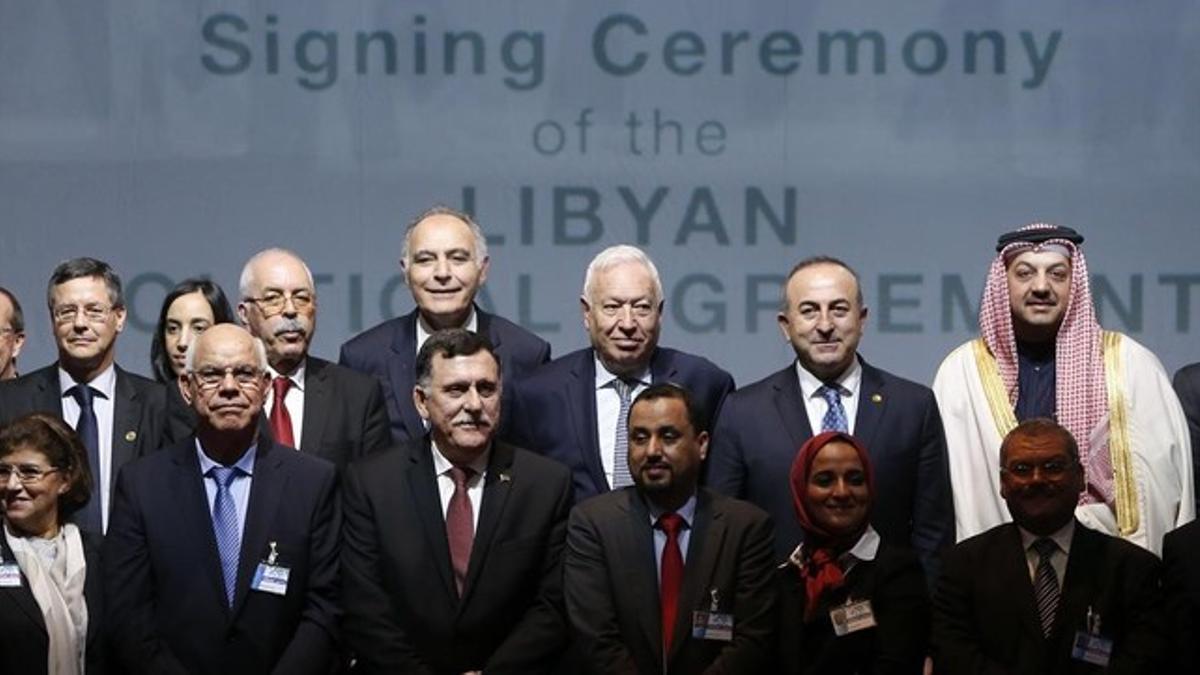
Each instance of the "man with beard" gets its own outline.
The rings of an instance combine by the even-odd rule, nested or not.
[[[583,660],[595,673],[766,673],[773,649],[774,607],[771,524],[768,515],[756,507],[697,486],[700,468],[707,452],[709,435],[701,427],[700,413],[687,391],[673,384],[653,384],[638,395],[629,412],[628,469],[635,484],[583,502],[572,511],[569,521],[564,576],[567,611]]]
[[[281,249],[267,249],[253,256],[244,266],[239,283],[241,298],[238,308],[239,317],[253,335],[262,340],[267,352],[271,382],[265,401],[271,435],[277,443],[325,458],[340,467],[352,460],[387,446],[391,442],[380,384],[372,378],[308,354],[316,324],[317,300],[312,274],[306,264],[295,254]]]
[[[1154,555],[1128,542],[1088,528],[1074,516],[1078,498],[1087,486],[1078,448],[1070,432],[1050,419],[1037,418],[1023,422],[1007,435],[1000,449],[1000,490],[1014,522],[998,526],[958,544],[944,557],[943,574],[934,598],[933,659],[937,673],[1004,673],[1038,675],[1050,673],[1150,673],[1166,665],[1167,643],[1160,563]]]

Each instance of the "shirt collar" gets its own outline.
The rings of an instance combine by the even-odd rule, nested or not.
[[[880,536],[869,523],[866,529],[853,546],[839,557],[839,561],[843,563],[843,568],[848,571],[853,562],[860,561],[867,562],[872,561],[876,558],[881,541]],[[798,567],[802,566],[804,544],[800,543],[790,555],[788,561],[782,567],[789,563]]]
[[[431,334],[425,330],[425,329],[418,310],[416,325],[416,342],[418,351]],[[460,328],[476,333],[478,332],[478,314],[473,304],[472,305],[470,314],[465,324]]]
[[[435,475],[440,476],[446,473],[454,466],[445,456],[437,446],[436,442],[430,438],[430,448],[435,470]],[[467,465],[479,476],[483,476],[486,472],[492,449],[489,445],[489,448],[482,453]]]
[[[1075,520],[1073,517],[1064,527],[1047,537],[1055,542],[1061,551],[1068,554],[1075,527]],[[1021,536],[1023,550],[1027,550],[1038,540],[1044,538],[1028,531],[1018,526]]]
[[[99,392],[109,400],[113,400],[115,393],[115,385],[116,379],[115,364],[110,364],[108,367],[86,384],[93,389]],[[64,397],[69,396],[69,390],[78,383],[59,365],[58,371],[60,391]]]
[[[253,444],[233,466],[241,470],[245,475],[252,476],[256,457],[257,448],[257,444]],[[202,475],[207,475],[210,470],[216,467],[226,466],[211,459],[204,451],[200,439],[196,437],[195,442],[195,447]]]
[[[619,378],[608,370],[603,363],[598,354],[594,354],[595,372],[595,388],[598,390],[606,387]],[[648,365],[632,378],[624,378],[626,381],[633,380],[638,384],[646,384],[650,382],[652,375]]]
[[[697,503],[697,499],[694,492],[689,498],[675,513],[682,517],[687,528],[691,529],[693,524]],[[648,499],[645,502],[649,513],[651,526],[657,524],[659,518],[666,512]]]
[[[862,376],[862,368],[856,355],[851,364],[834,382],[851,395],[856,394],[860,388]],[[804,368],[798,358],[795,362],[802,398],[806,400],[817,396],[816,391],[826,383]]]
[[[293,386],[301,391],[304,391],[304,387],[307,362],[307,356],[300,363],[296,369],[291,375],[285,376],[272,367],[268,365],[268,372],[273,382],[278,377],[285,377],[290,380]]]

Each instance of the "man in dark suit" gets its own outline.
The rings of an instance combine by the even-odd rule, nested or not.
[[[1174,376],[1172,384],[1180,402],[1187,421],[1190,437],[1193,465],[1194,485],[1200,486],[1200,363],[1194,363],[1181,368]],[[1195,490],[1196,505],[1200,509],[1200,490]]]
[[[47,412],[61,417],[79,433],[87,450],[97,498],[71,516],[81,529],[102,534],[108,527],[112,489],[118,470],[126,463],[151,452],[172,439],[166,421],[166,394],[163,386],[115,366],[116,340],[125,327],[126,312],[120,279],[107,263],[90,258],[77,258],[62,263],[53,271],[48,287],[48,301],[58,354],[58,362],[0,385],[0,425],[31,412]]]
[[[588,265],[580,304],[592,347],[562,356],[515,386],[507,436],[512,442],[562,462],[572,470],[577,501],[633,483],[627,471],[627,411],[631,400],[652,383],[673,382],[687,388],[698,407],[702,430],[706,431],[735,385],[730,375],[706,359],[658,346],[664,305],[662,285],[655,265],[645,253],[633,246],[621,245],[602,250]]]
[[[799,447],[817,432],[834,429],[851,433],[867,447],[875,470],[877,492],[871,516],[872,525],[887,542],[914,547],[932,580],[938,551],[954,542],[954,520],[942,422],[931,390],[867,364],[856,352],[867,315],[857,274],[843,262],[826,256],[803,260],[793,268],[785,284],[778,326],[797,354],[794,364],[736,392],[727,402],[715,427],[706,484],[722,493],[751,501],[771,514],[776,526],[776,559],[783,562],[803,537],[794,514],[788,483],[788,471]]]
[[[434,332],[417,355],[414,405],[430,426],[430,434],[350,465],[344,484],[345,532],[342,562],[346,637],[357,661],[356,672],[430,674],[476,672],[526,674],[550,670],[565,644],[566,628],[561,607],[561,559],[567,514],[572,502],[570,475],[561,465],[493,439],[500,415],[501,365],[483,335],[460,329]]]
[[[483,311],[474,304],[477,293],[486,280],[489,262],[486,239],[478,224],[468,214],[443,206],[428,209],[411,222],[406,232],[400,263],[404,278],[417,306],[410,314],[385,321],[348,341],[341,347],[339,364],[376,377],[383,385],[393,438],[396,442],[423,438],[427,428],[413,404],[411,393],[414,385],[413,363],[422,344],[434,331],[461,327],[487,336],[502,367],[508,387],[550,359],[550,345],[532,333],[503,318]]]
[[[1173,642],[1170,651],[1175,657],[1173,664],[1177,673],[1195,672],[1200,665],[1200,642],[1197,638],[1200,627],[1200,521],[1193,521],[1166,534],[1163,544],[1164,592]]]
[[[267,249],[254,256],[244,265],[240,280],[239,316],[251,333],[262,340],[266,348],[271,382],[264,407],[270,413],[265,417],[273,439],[280,444],[325,458],[341,468],[352,460],[391,444],[387,415],[380,385],[374,378],[308,354],[316,326],[317,298],[312,275],[306,264],[295,254],[281,249]]]
[[[6,288],[0,286],[0,381],[15,379],[18,375],[16,361],[25,340],[23,310],[17,298]]]
[[[934,602],[933,657],[937,673],[1151,673],[1165,665],[1167,644],[1159,559],[1134,544],[1087,528],[1073,516],[1086,482],[1076,443],[1070,432],[1051,420],[1037,418],[1020,423],[1004,440],[1000,451],[1001,493],[1014,520],[966,540],[947,552]]]
[[[189,349],[185,398],[199,416],[195,436],[126,466],[118,478],[112,525],[105,547],[104,575],[109,638],[120,673],[195,674],[328,673],[337,636],[337,563],[340,519],[336,493],[336,468],[330,463],[284,447],[259,434],[258,420],[268,379],[262,344],[234,324],[220,324],[206,330]]]
[[[754,506],[696,486],[708,445],[708,433],[700,429],[700,411],[685,390],[673,384],[654,384],[638,395],[630,410],[628,468],[635,485],[601,495],[578,505],[570,515],[564,577],[568,615],[585,664],[598,673],[766,673],[773,647],[774,611],[770,517]]]

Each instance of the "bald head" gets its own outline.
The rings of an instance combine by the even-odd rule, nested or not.
[[[205,331],[190,345],[186,361],[186,373],[180,377],[181,390],[185,399],[198,415],[197,433],[203,438],[213,438],[228,435],[239,439],[252,438],[263,403],[268,379],[266,372],[266,357],[261,343],[243,328],[232,324],[218,324]]]

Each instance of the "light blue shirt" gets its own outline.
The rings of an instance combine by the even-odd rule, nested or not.
[[[678,544],[683,561],[686,564],[690,539],[690,534],[694,520],[697,501],[694,494],[675,512],[684,519],[684,526],[677,535]],[[646,504],[650,513],[650,524],[652,528],[656,563],[656,575],[661,586],[661,575],[663,551],[667,542],[667,535],[665,531],[655,526],[660,516],[667,513],[647,500]]]
[[[235,477],[230,486],[230,491],[237,510],[238,539],[241,540],[244,532],[244,522],[248,507],[256,453],[256,445],[252,445],[235,464],[243,472]],[[210,517],[218,490],[216,478],[206,474],[214,467],[224,466],[210,459],[204,452],[199,439],[196,439],[196,450],[208,502]]]

